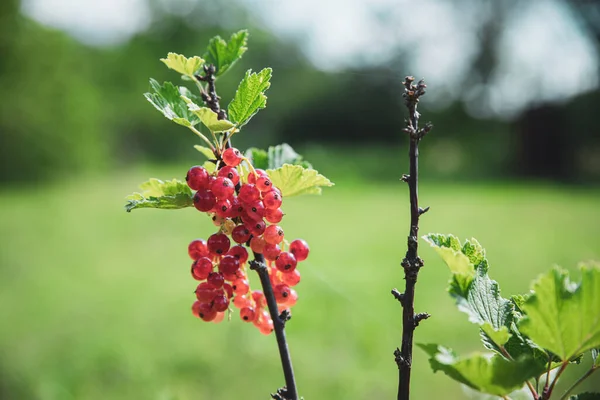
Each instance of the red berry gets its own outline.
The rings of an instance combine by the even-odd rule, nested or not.
[[[232,196],[235,190],[235,186],[232,181],[228,178],[224,177],[218,177],[210,183],[210,189],[213,193],[218,199],[227,199]]]
[[[214,194],[210,190],[202,189],[194,193],[193,201],[195,208],[203,212],[208,212],[213,208],[216,203],[216,199]]]
[[[232,284],[233,292],[237,295],[245,295],[249,290],[249,283],[247,279],[240,278],[232,282]]]
[[[248,322],[253,322],[255,319],[257,315],[255,309],[251,307],[245,307],[240,310],[240,316],[243,321]]]
[[[261,219],[252,223],[249,227],[250,231],[251,231],[252,235],[256,237],[262,235],[264,231],[265,233],[266,226],[265,222]]]
[[[198,314],[200,318],[204,321],[208,322],[214,320],[217,314],[217,311],[213,309],[210,303],[201,303],[198,307]]]
[[[203,303],[207,303],[212,301],[219,293],[218,289],[217,289],[208,282],[202,282],[197,286],[195,293],[198,300]]]
[[[258,188],[253,184],[246,184],[241,187],[239,192],[238,197],[241,202],[246,204],[250,204],[260,199],[260,192]],[[252,174],[248,175],[252,177]]]
[[[234,274],[239,270],[240,266],[239,260],[235,257],[230,255],[223,256],[219,264],[219,271],[224,273],[225,274]]]
[[[231,206],[230,215],[228,215],[232,218],[239,217],[243,215],[244,213],[244,207],[241,202],[237,196],[233,196],[230,200]]]
[[[232,298],[234,293],[233,290],[232,285],[228,284],[229,283],[224,283],[223,285],[223,289],[228,299],[230,299]]]
[[[248,183],[253,184],[255,184],[260,177],[268,177],[268,175],[265,170],[259,169],[255,169],[256,175],[255,175],[252,173],[251,172],[248,176]]]
[[[230,214],[231,207],[231,203],[229,200],[225,199],[221,199],[215,204],[214,208],[217,215],[222,218],[227,218]]]
[[[290,290],[291,290],[289,286],[285,284],[279,284],[273,288],[273,290],[277,303],[284,304],[286,303],[290,295]]]
[[[213,266],[212,262],[209,258],[205,257],[201,257],[192,264],[192,270],[191,268],[192,277],[197,280],[201,281],[207,279],[209,274],[212,272]]]
[[[264,238],[260,237],[253,237],[250,242],[250,247],[253,252],[262,254],[264,248],[266,244]]]
[[[263,250],[263,254],[266,259],[270,261],[275,261],[279,255],[281,251],[280,247],[276,244],[271,244],[267,243],[264,247]]]
[[[264,295],[262,291],[258,290],[256,290],[252,292],[252,297],[254,301],[256,304],[256,308],[260,309],[266,306],[266,300]]]
[[[188,172],[186,176],[186,181],[189,187],[194,190],[206,189],[208,187],[209,179],[209,175],[206,169],[200,166],[193,166]]]
[[[258,200],[251,203],[248,203],[246,207],[245,208],[246,215],[253,220],[260,220],[264,217],[265,213],[265,208],[262,201]]]
[[[277,191],[273,190],[268,192],[263,195],[263,203],[266,209],[276,209],[280,207],[282,203],[282,197]]]
[[[222,168],[218,172],[217,176],[220,177],[224,177],[230,179],[234,185],[234,186],[238,184],[240,180],[240,177],[238,172],[237,169],[231,166],[226,166]]]
[[[219,323],[223,321],[225,314],[224,312],[217,312],[217,313],[215,317],[212,321],[214,323]]]
[[[245,247],[240,245],[236,246],[234,246],[225,254],[233,256],[238,259],[240,266],[244,265],[248,259],[248,253]]]
[[[295,257],[298,262],[303,261],[308,257],[309,251],[309,247],[306,241],[300,239],[296,239],[290,243],[289,250]]]
[[[294,269],[293,271],[287,272],[281,274],[283,283],[284,283],[291,287],[297,285],[300,281],[301,277],[300,273],[298,269]]]
[[[188,246],[188,254],[192,260],[196,260],[200,258],[209,256],[209,252],[207,246],[207,242],[202,239],[194,239]]]
[[[265,214],[264,216],[267,221],[273,224],[278,224],[276,223],[282,222],[281,221],[283,217],[283,213],[281,209],[280,208],[274,209],[265,208]]]
[[[275,263],[277,269],[283,272],[287,272],[291,271],[295,269],[297,265],[297,261],[293,254],[289,252],[281,252]]]
[[[239,244],[246,243],[250,238],[251,234],[247,227],[243,224],[236,226],[233,230],[231,234],[232,239],[237,243],[241,243]]]
[[[224,234],[220,233],[217,233],[210,236],[207,242],[207,247],[211,254],[216,255],[220,255],[225,254],[229,250],[230,246],[230,241],[228,237]]]
[[[239,165],[242,160],[242,156],[239,150],[235,148],[229,148],[224,151],[222,155],[222,159],[225,164],[229,166],[235,167],[235,166]]]
[[[222,273],[218,272],[210,272],[207,278],[207,282],[214,286],[216,288],[220,288],[223,286],[224,282],[225,281]]]
[[[269,191],[272,190],[272,183],[268,176],[260,176],[256,181],[256,185],[259,190],[264,193]]]
[[[214,298],[214,299],[212,303],[213,305],[213,309],[219,312],[222,312],[228,309],[229,305],[229,299],[225,296],[227,295],[219,295]]]
[[[293,289],[290,289],[288,299],[287,297],[287,302],[284,304],[289,308],[293,307],[296,303],[298,298],[297,292]]]
[[[280,226],[276,225],[269,225],[271,226],[267,227],[264,233],[264,238],[267,243],[275,245],[280,243],[283,241],[284,237],[284,232]]]
[[[270,317],[268,320],[264,320],[258,327],[259,331],[264,335],[268,335],[272,333],[274,329],[274,325],[272,320]]]
[[[245,296],[239,295],[234,296],[233,305],[239,309],[246,307],[249,307],[253,305],[253,301],[249,298]]]

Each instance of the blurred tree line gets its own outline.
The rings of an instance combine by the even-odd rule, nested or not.
[[[0,154],[0,181],[38,181],[77,171],[104,170],[138,162],[160,162],[189,157],[190,145],[196,143],[193,135],[160,116],[141,96],[148,88],[148,77],[176,82],[179,78],[158,60],[170,51],[191,55],[201,55],[208,39],[216,34],[224,36],[239,28],[248,27],[251,33],[249,49],[242,61],[217,87],[225,103],[229,101],[244,70],[273,66],[274,72],[267,110],[246,127],[237,144],[241,149],[250,144],[264,146],[285,141],[306,151],[324,163],[330,154],[354,152],[349,165],[368,144],[381,162],[375,162],[362,172],[368,178],[379,177],[406,141],[400,131],[403,120],[400,77],[385,66],[353,70],[341,73],[316,71],[296,47],[251,24],[251,19],[227,0],[209,11],[199,9],[186,18],[166,14],[156,19],[151,28],[120,46],[105,48],[86,47],[62,32],[44,27],[22,15],[18,0],[4,0],[0,5]],[[440,174],[472,178],[532,177],[570,182],[600,182],[600,122],[594,114],[600,106],[600,92],[583,94],[565,104],[536,104],[511,121],[472,118],[460,101],[441,109],[423,107],[424,119],[434,121],[437,138],[424,144],[424,167]],[[484,81],[494,68],[494,41],[498,33],[498,21],[491,20],[481,24],[480,51],[470,71]],[[574,10],[588,16],[587,22],[600,47],[600,32],[586,2],[573,2]],[[226,30],[214,23],[226,7],[229,18]],[[395,70],[408,71],[400,55],[394,60]]]

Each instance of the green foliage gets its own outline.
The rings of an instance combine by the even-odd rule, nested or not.
[[[522,387],[525,380],[535,377],[539,373],[536,362],[531,357],[523,356],[513,361],[509,361],[497,354],[491,357],[483,354],[474,354],[468,357],[461,358],[449,349],[433,344],[424,345],[418,344],[430,357],[430,364],[434,372],[442,371],[453,379],[481,392],[499,396],[504,396]]]
[[[270,79],[272,75],[272,68],[266,68],[258,73],[252,73],[250,69],[246,73],[244,78],[240,83],[233,99],[229,104],[228,109],[228,114],[231,120],[235,123],[238,128],[245,124],[261,109],[266,107],[267,96],[263,93],[270,87]]]
[[[269,166],[268,152],[264,150],[254,147],[250,147],[252,148],[247,149],[245,153],[245,157],[250,160],[250,161],[255,168],[268,170]]]
[[[556,268],[541,276],[532,286],[532,294],[525,302],[522,307],[527,316],[519,324],[520,330],[541,346],[549,350],[558,356],[564,361],[569,360],[584,352],[600,346],[600,266],[584,266],[580,269],[582,274],[581,282],[577,284],[570,281],[568,271]]]
[[[178,209],[193,206],[192,193],[187,184],[176,179],[169,181],[163,181],[152,177],[150,180],[141,184],[140,187],[143,191],[142,193],[134,193],[126,197],[128,201],[124,208],[129,212],[134,209],[141,208]]]
[[[288,197],[306,194],[321,194],[323,186],[329,187],[334,185],[330,180],[313,169],[309,169],[305,168],[300,165],[295,165],[285,164],[277,169],[271,169],[267,170],[273,184],[280,189],[284,197]]]
[[[569,400],[600,400],[600,393],[593,393],[588,392],[584,393],[572,396],[569,397]]]
[[[212,38],[209,43],[207,51],[203,57],[206,64],[213,64],[216,69],[216,76],[218,77],[222,75],[230,69],[236,61],[240,59],[247,49],[247,40],[249,35],[247,30],[242,30],[233,34],[227,42],[219,36]]]
[[[201,153],[209,160],[213,159],[215,158],[214,154],[212,150],[206,147],[199,145],[195,145],[194,148]]]
[[[245,153],[245,157],[251,160],[252,164],[255,168],[265,169],[276,169],[281,167],[285,164],[300,165],[305,168],[312,168],[311,164],[303,159],[303,157],[297,153],[295,151],[291,146],[286,143],[283,143],[278,145],[269,147],[267,151],[253,147],[248,149]]]
[[[593,367],[600,367],[600,356],[599,358],[600,349],[596,348],[594,349],[592,349],[591,352]]]
[[[190,99],[185,96],[180,96],[187,105],[189,110],[196,115],[199,119],[210,131],[214,133],[218,133],[228,131],[234,127],[235,125],[229,121],[224,119],[219,121],[218,115],[208,107],[200,107]]]
[[[186,87],[177,87],[169,82],[165,82],[162,86],[155,80],[151,78],[150,83],[153,93],[145,93],[144,95],[149,102],[168,119],[173,121],[180,125],[188,127],[196,125],[200,120],[188,107],[182,96],[189,99],[197,99],[197,96],[193,95]]]
[[[201,58],[197,56],[195,56],[188,58],[182,55],[175,53],[169,52],[167,57],[160,60],[171,69],[172,69],[187,77],[193,78],[194,74],[198,71],[205,61]]]

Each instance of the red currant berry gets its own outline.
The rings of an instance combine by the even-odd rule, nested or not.
[[[221,199],[215,204],[214,208],[217,215],[222,218],[226,218],[230,215],[231,205],[230,201],[226,199]]]
[[[219,271],[224,273],[225,274],[234,274],[239,270],[240,266],[239,260],[235,257],[230,255],[223,256],[219,264]]]
[[[194,279],[201,281],[207,279],[209,274],[212,272],[213,266],[212,262],[209,258],[205,257],[201,257],[192,264],[191,272]]]
[[[219,323],[223,321],[225,314],[225,312],[217,312],[217,313],[215,317],[212,321],[214,323]]]
[[[194,239],[188,246],[188,254],[192,260],[196,260],[200,258],[209,256],[209,252],[207,246],[207,242],[202,239]]]
[[[276,244],[271,244],[267,243],[264,247],[263,250],[263,254],[266,259],[270,261],[275,261],[279,255],[281,251],[280,247]]]
[[[303,261],[308,257],[309,251],[309,247],[306,241],[300,239],[296,239],[290,243],[289,250],[295,257],[298,262]]]
[[[268,192],[263,195],[263,203],[266,209],[276,209],[280,207],[282,203],[282,198],[280,194],[274,190]]]
[[[295,269],[297,265],[297,261],[293,254],[289,252],[281,252],[275,263],[277,269],[283,272],[287,272],[291,271]]]
[[[258,200],[256,201],[246,205],[245,209],[246,215],[253,220],[257,221],[262,219],[264,217],[265,213],[265,209],[262,201]]]
[[[267,221],[273,224],[278,224],[276,223],[282,222],[281,221],[283,217],[283,213],[281,209],[279,208],[275,209],[271,209],[267,208],[266,210],[265,208],[265,214],[264,216]]]
[[[208,282],[202,282],[197,286],[195,293],[198,300],[203,303],[207,303],[212,301],[219,293],[217,289]]]
[[[198,306],[198,314],[201,319],[206,322],[208,322],[214,320],[217,314],[217,311],[213,309],[210,303],[203,303]]]
[[[211,254],[216,255],[220,255],[225,254],[229,250],[230,246],[230,241],[228,237],[224,234],[220,233],[217,233],[210,236],[207,242],[207,247]]]
[[[256,181],[256,185],[259,190],[264,193],[269,191],[272,190],[272,183],[268,176],[260,176]]]
[[[233,167],[239,165],[242,160],[242,156],[239,150],[235,148],[228,148],[223,152],[222,157],[223,162],[227,165]]]
[[[264,295],[262,291],[258,290],[254,290],[252,293],[252,297],[256,305],[256,309],[260,309],[266,306],[266,300]]]
[[[233,297],[233,293],[234,294],[232,285],[228,283],[224,283],[223,285],[223,289],[228,299],[230,299]]]
[[[260,199],[260,192],[256,185],[252,184],[246,184],[241,187],[239,192],[238,197],[241,202],[246,204],[250,204]],[[248,175],[252,177],[252,174]]]
[[[248,259],[248,253],[245,247],[240,245],[236,246],[234,246],[225,254],[233,256],[237,259],[238,259],[239,263],[240,266],[244,265]]]
[[[259,331],[264,335],[268,335],[272,333],[274,329],[274,325],[272,320],[269,318],[268,320],[264,320],[258,327]]]
[[[255,309],[251,307],[245,307],[240,310],[240,317],[243,321],[248,322],[253,322],[255,319],[257,315]]]
[[[195,317],[200,318],[199,314],[200,312],[200,305],[203,304],[199,301],[195,301],[192,306],[192,312]]]
[[[253,300],[245,296],[240,295],[236,295],[234,298],[233,303],[236,308],[241,309],[247,307],[249,307],[253,305]]]
[[[193,166],[188,172],[186,176],[186,181],[189,187],[194,190],[206,189],[208,187],[209,179],[209,175],[206,169],[200,166]]]
[[[255,169],[256,175],[252,173],[251,172],[248,176],[248,183],[252,184],[256,184],[259,177],[268,177],[268,174],[262,169]]]
[[[249,283],[247,279],[237,279],[234,281],[232,283],[233,292],[237,295],[245,295],[249,290]]]
[[[291,290],[289,286],[285,284],[279,284],[273,288],[273,293],[274,291],[275,298],[278,304],[285,304],[287,301],[290,295],[290,290]]]
[[[301,277],[300,273],[298,269],[294,269],[293,271],[287,272],[281,274],[283,283],[287,284],[288,286],[292,287],[296,285],[300,282]]]
[[[263,234],[264,231],[265,233],[266,226],[265,222],[261,219],[261,220],[256,221],[249,225],[250,230],[253,236],[259,236]]]
[[[227,295],[219,295],[214,298],[214,299],[212,303],[213,305],[213,309],[217,311],[218,312],[222,312],[227,310],[229,306],[229,299],[225,296]]]
[[[223,286],[224,282],[225,281],[222,273],[218,272],[210,272],[207,278],[207,282],[214,286],[216,288],[220,288]]]
[[[218,199],[227,199],[232,196],[235,190],[235,186],[232,181],[228,178],[224,177],[218,177],[210,183],[210,189],[213,193]]]
[[[238,184],[240,180],[240,177],[238,172],[235,167],[228,166],[224,166],[226,167],[221,168],[216,176],[220,177],[224,177],[230,179],[234,185],[234,186]]]
[[[244,213],[244,207],[243,205],[237,196],[233,196],[230,200],[231,205],[230,216],[232,218],[241,217]]]
[[[298,296],[297,292],[293,289],[290,289],[286,304],[285,305],[289,308],[293,307],[297,302]]]
[[[231,236],[233,240],[237,243],[241,243],[239,244],[245,243],[250,239],[251,233],[248,229],[244,224],[243,224],[236,226],[233,230]]]
[[[260,237],[253,237],[250,242],[250,247],[253,252],[258,253],[262,253],[266,244],[264,238]]]
[[[209,190],[201,189],[194,194],[193,201],[195,208],[203,212],[208,212],[213,208],[216,203],[216,199],[214,194]]]
[[[276,245],[282,242],[284,238],[284,232],[280,226],[276,225],[269,225],[271,226],[267,227],[264,233],[264,238],[267,243]]]

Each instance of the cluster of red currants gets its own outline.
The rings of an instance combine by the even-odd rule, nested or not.
[[[188,253],[193,260],[191,272],[194,279],[201,282],[196,289],[197,300],[192,307],[193,314],[205,321],[221,322],[231,303],[238,308],[242,321],[251,322],[264,334],[272,333],[273,325],[263,292],[259,290],[251,290],[247,274],[248,248],[254,253],[263,255],[280,312],[290,308],[297,302],[297,292],[291,288],[300,282],[300,272],[296,269],[297,263],[306,259],[309,252],[308,244],[299,238],[287,244],[282,228],[277,225],[283,218],[281,192],[272,183],[267,173],[259,169],[252,170],[246,177],[240,176],[240,164],[244,159],[236,148],[227,148],[222,155],[223,166],[212,174],[200,166],[194,166],[188,172],[186,179],[188,186],[196,191],[193,198],[194,205],[199,211],[209,213],[215,225],[219,227],[219,231],[209,237],[207,241],[200,239],[193,240],[188,247]]]

